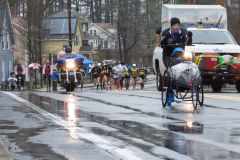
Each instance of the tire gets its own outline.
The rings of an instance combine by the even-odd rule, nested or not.
[[[239,93],[240,91],[240,80],[239,80],[235,82],[236,88]]]
[[[70,83],[70,90],[72,93],[75,89],[75,85],[73,77],[72,76]]]
[[[67,84],[66,87],[66,91],[69,92],[70,92],[70,84]]]
[[[222,88],[222,84],[218,83],[214,83],[211,85],[213,92],[220,92]]]
[[[83,76],[81,72],[80,75],[80,87],[82,91],[83,85]]]
[[[161,87],[162,85],[161,91],[162,95],[161,93],[162,104],[163,108],[165,108],[167,103],[168,98],[169,86],[170,84],[168,74],[166,69],[164,73],[164,74],[161,80]]]
[[[198,105],[199,101],[199,90],[198,86],[194,86],[193,84],[192,90],[192,94],[191,92],[192,96],[191,95],[192,99],[192,103],[195,110],[196,109]]]
[[[157,89],[158,91],[162,91],[162,85],[161,80],[162,82],[162,77],[160,73],[160,69],[158,67],[156,75],[156,83]]]
[[[199,93],[199,97],[198,101],[200,106],[203,106],[204,100],[204,94],[203,89],[203,85],[201,84],[202,85],[198,86]]]

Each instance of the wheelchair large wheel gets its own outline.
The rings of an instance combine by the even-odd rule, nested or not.
[[[194,109],[196,109],[198,105],[199,101],[199,90],[200,90],[198,86],[194,86],[193,84],[191,91],[192,97],[192,102]]]
[[[164,74],[162,78],[161,85],[162,89],[161,87],[161,94],[162,92],[161,96],[162,100],[162,105],[164,109],[166,106],[169,94],[169,84],[170,86],[169,77],[167,70],[166,71],[165,69]]]
[[[198,86],[199,93],[199,97],[198,101],[200,106],[203,106],[204,100],[203,86],[202,84]]]

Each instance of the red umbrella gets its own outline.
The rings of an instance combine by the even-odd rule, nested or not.
[[[30,65],[29,63],[28,69],[34,68],[32,69],[37,69],[42,66],[37,63],[31,63]]]

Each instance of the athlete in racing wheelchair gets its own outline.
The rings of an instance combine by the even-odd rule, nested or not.
[[[184,101],[192,101],[194,108],[195,109],[196,109],[198,104],[203,105],[203,95],[202,81],[199,70],[196,64],[192,62],[193,54],[190,52],[185,52],[182,48],[178,47],[174,49],[172,54],[169,60],[168,67],[164,74],[163,86],[167,87],[165,88],[167,89],[162,88],[162,98],[163,106],[164,108],[166,104],[170,106],[172,105],[170,104],[174,101],[174,97],[175,97]],[[185,91],[182,95],[181,90],[182,88]],[[200,99],[200,94],[202,94],[201,97],[202,99]],[[165,96],[166,98],[163,97]]]

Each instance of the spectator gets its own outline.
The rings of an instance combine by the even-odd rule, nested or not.
[[[57,86],[58,80],[57,82],[58,78],[58,73],[56,69],[53,69],[52,76],[52,82],[53,84],[52,85],[53,91],[57,91]]]
[[[32,90],[33,88],[33,84],[35,76],[33,67],[28,68],[29,72],[28,71],[29,79],[29,86],[30,88],[28,89]]]

